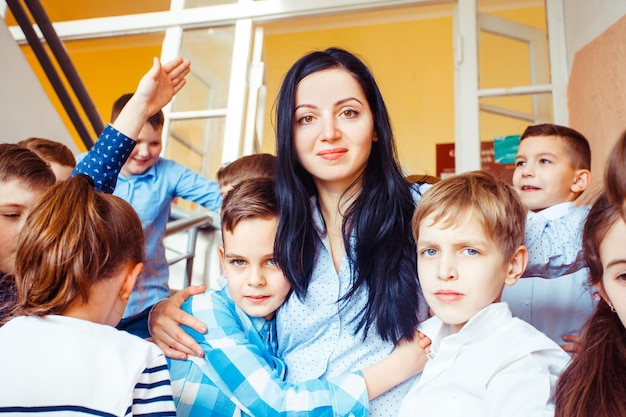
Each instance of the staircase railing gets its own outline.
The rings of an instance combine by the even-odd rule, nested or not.
[[[91,148],[94,144],[93,135],[88,129],[70,94],[34,28],[22,3],[25,3],[31,15],[42,33],[51,53],[61,70],[78,101],[83,112],[87,117],[96,136],[105,129],[103,122],[68,54],[39,0],[6,0],[7,5],[11,11],[27,40],[79,136],[87,149]]]
[[[212,234],[220,226],[214,224],[214,219],[209,212],[195,212],[193,213],[179,209],[173,206],[171,216],[176,220],[172,220],[167,223],[165,237],[186,231],[187,233],[187,246],[185,252],[177,248],[167,247],[167,249],[175,253],[174,257],[168,258],[168,262],[170,266],[184,260],[185,266],[183,281],[183,288],[191,285],[198,234],[200,228],[208,227]],[[208,283],[208,277],[203,277],[203,283]]]

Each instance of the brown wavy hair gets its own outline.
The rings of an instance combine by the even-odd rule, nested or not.
[[[19,181],[30,190],[40,188],[47,188],[55,184],[56,180],[54,173],[45,161],[43,161],[40,157],[30,150],[15,144],[6,144],[0,144],[0,182],[8,182],[14,180]]]
[[[16,257],[16,281],[18,292],[17,314],[41,316],[51,314],[60,314],[76,302],[87,303],[92,283],[112,277],[126,267],[143,262],[144,250],[144,237],[140,220],[130,204],[118,197],[93,190],[90,179],[82,175],[78,175],[56,185],[43,194],[28,217],[19,239]]]
[[[624,401],[624,381],[626,381],[626,331],[617,314],[611,311],[606,302],[600,301],[583,329],[583,336],[578,350],[570,364],[561,375],[556,390],[556,417],[607,417],[626,416],[626,401]],[[613,225],[621,219],[621,207],[611,204],[606,194],[602,194],[592,206],[583,230],[583,248],[585,260],[590,270],[590,284],[602,283],[603,269],[599,253],[599,246]]]
[[[74,155],[70,149],[64,144],[60,142],[44,138],[31,137],[16,143],[20,146],[30,150],[36,154],[45,161],[50,162],[55,162],[61,165],[67,166],[72,168],[76,166],[76,160]]]
[[[621,207],[626,196],[626,131],[624,131],[615,145],[608,158],[605,170],[605,186],[608,197],[611,203]]]

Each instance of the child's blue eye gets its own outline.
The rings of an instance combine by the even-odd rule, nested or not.
[[[437,250],[430,248],[422,251],[422,254],[425,256],[434,256],[437,254]]]
[[[467,255],[474,256],[479,254],[480,252],[478,250],[471,248],[467,248],[463,250]]]

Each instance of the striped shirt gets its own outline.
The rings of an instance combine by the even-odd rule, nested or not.
[[[295,384],[283,381],[284,363],[275,356],[276,340],[275,322],[248,316],[238,308],[228,295],[227,288],[217,291],[212,291],[192,297],[183,304],[183,310],[195,316],[207,325],[208,331],[206,336],[186,328],[205,351],[205,358],[192,358],[187,361],[169,360],[173,389],[179,417],[194,416],[289,416],[293,417],[350,416],[367,416],[369,404],[365,382],[360,371],[349,373],[326,379],[315,379]]]
[[[14,318],[0,329],[0,415],[41,416],[48,414],[52,416],[88,415],[101,416],[176,416],[167,366],[163,353],[153,344],[112,327],[70,317],[49,315],[42,317],[23,316]]]

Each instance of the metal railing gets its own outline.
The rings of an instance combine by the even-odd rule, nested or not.
[[[176,248],[166,248],[177,255],[167,260],[170,266],[184,260],[186,262],[183,281],[183,288],[191,285],[198,233],[200,228],[208,227],[214,231],[220,226],[214,224],[214,219],[209,212],[189,212],[172,206],[171,211],[171,217],[176,219],[168,222],[166,228],[165,237],[187,231],[187,244],[186,251],[182,251]],[[203,281],[207,281],[206,276]]]
[[[56,62],[82,110],[90,123],[96,137],[104,128],[104,124],[88,92],[70,58],[63,44],[59,38],[39,0],[6,0],[7,5],[21,28],[35,56],[40,64],[79,136],[88,150],[94,143],[93,134],[89,132],[79,110],[72,99],[71,95],[54,63]],[[42,34],[48,48],[46,49],[34,28],[26,11],[24,3]]]

